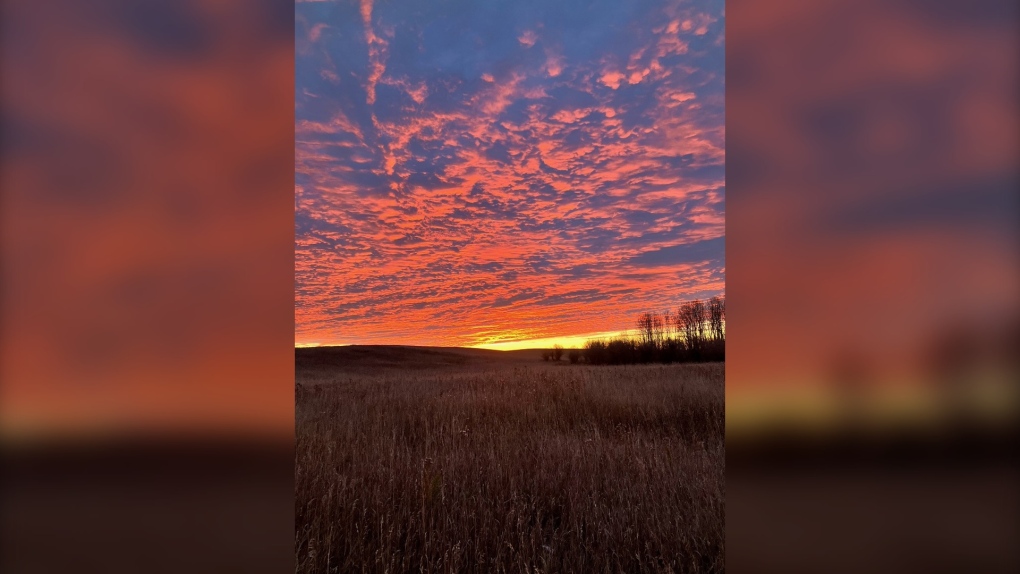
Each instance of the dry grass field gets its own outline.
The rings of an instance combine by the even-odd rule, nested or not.
[[[296,432],[296,555],[298,572],[721,572],[724,568],[724,392],[722,364],[595,366],[542,363],[539,351],[500,352],[479,350],[382,347],[297,349]]]

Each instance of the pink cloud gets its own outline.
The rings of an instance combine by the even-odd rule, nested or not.
[[[330,27],[323,23],[318,23],[311,28],[309,32],[309,37],[310,41],[314,42],[318,40],[323,30]]]
[[[564,65],[564,61],[563,57],[550,51],[547,51],[547,57],[545,69],[549,77],[557,77],[562,73]]]
[[[524,46],[529,48],[535,45],[538,39],[537,35],[534,31],[530,30],[526,30],[518,37],[518,41]]]
[[[562,110],[551,116],[552,119],[563,123],[572,123],[587,116],[591,111],[591,109],[576,109],[574,110]]]
[[[385,84],[399,88],[403,91],[417,104],[422,104],[428,96],[428,88],[426,82],[414,82],[406,78],[382,78],[380,81]]]
[[[624,74],[617,71],[608,71],[603,73],[600,80],[603,84],[612,89],[618,89],[621,83],[626,77]]]
[[[365,28],[365,35],[369,50],[370,71],[366,86],[367,100],[368,105],[375,104],[376,94],[376,84],[385,72],[385,62],[387,42],[375,34],[372,27],[372,12],[373,0],[361,0],[360,11]]]

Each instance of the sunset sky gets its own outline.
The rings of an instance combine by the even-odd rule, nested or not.
[[[296,4],[296,344],[406,344],[508,348],[582,342],[587,336],[633,328],[640,313],[674,308],[681,300],[724,293],[724,17],[722,1],[452,1],[434,2],[351,0]]]

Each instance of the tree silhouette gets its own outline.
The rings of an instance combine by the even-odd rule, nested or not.
[[[725,318],[725,301],[717,296],[715,296],[710,299],[708,304],[709,326],[711,337],[714,341],[720,341],[724,339],[723,330],[723,326]]]
[[[706,302],[699,299],[682,302],[675,312],[667,311],[662,314],[647,312],[640,315],[637,322],[637,335],[633,337],[624,336],[611,339],[588,340],[583,349],[576,351],[578,359],[574,359],[574,349],[570,353],[571,364],[582,361],[594,365],[611,365],[656,362],[666,363],[700,361],[723,361],[725,357],[725,300],[720,297],[713,297]],[[551,356],[547,360],[560,358]]]

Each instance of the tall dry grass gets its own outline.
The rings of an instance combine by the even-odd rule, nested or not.
[[[296,551],[298,572],[722,572],[724,543],[724,393],[722,364],[602,366],[504,366],[485,371],[427,371],[379,376],[337,376],[333,381],[299,388],[296,415]]]

